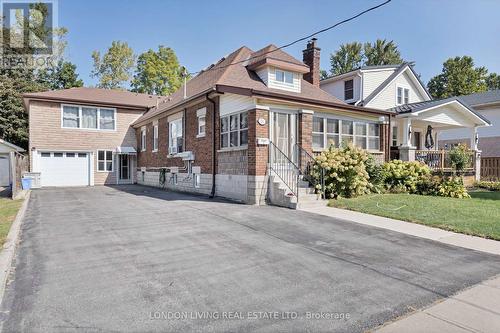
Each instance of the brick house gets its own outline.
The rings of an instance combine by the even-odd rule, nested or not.
[[[388,136],[389,112],[350,105],[321,90],[319,86],[319,60],[320,50],[316,45],[316,40],[311,40],[303,52],[303,63],[272,44],[256,52],[246,47],[242,47],[208,67],[175,93],[147,112],[133,123],[139,144],[137,183],[230,198],[253,204],[262,203],[271,196],[276,203],[290,206],[286,200],[280,200],[269,185],[286,182],[282,177],[273,183],[273,173],[268,170],[270,156],[277,152],[291,165],[299,163],[299,150],[313,156],[313,140],[317,148],[324,149],[332,141],[337,145],[344,141],[349,141],[368,150],[382,160],[388,159]],[[290,184],[279,184],[286,189],[280,195],[290,196]]]
[[[272,44],[256,52],[243,46],[205,69],[169,97],[161,97],[108,90],[81,88],[25,95],[25,104],[30,114],[30,149],[32,171],[41,172],[42,185],[51,186],[135,183],[228,198],[256,205],[270,199],[273,203],[290,206],[291,198],[298,195],[297,188],[286,179],[285,174],[294,175],[304,156],[310,156],[331,144],[339,145],[343,142],[349,142],[368,150],[380,160],[389,159],[390,112],[347,104],[319,88],[319,50],[314,39],[308,43],[301,62]]]

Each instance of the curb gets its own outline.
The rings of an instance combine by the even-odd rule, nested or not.
[[[24,202],[22,204],[11,226],[5,242],[2,249],[0,253],[0,304],[2,303],[6,285],[8,277],[11,271],[11,267],[12,261],[14,257],[17,246],[18,241],[21,227],[28,204],[30,199],[31,191],[28,191],[25,196]]]

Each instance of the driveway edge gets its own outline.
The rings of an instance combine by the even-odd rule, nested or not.
[[[16,216],[14,221],[11,226],[5,242],[2,249],[0,253],[0,304],[2,303],[5,289],[8,277],[10,273],[12,261],[14,257],[20,233],[21,227],[28,204],[30,199],[31,191],[28,191],[25,196],[24,201],[21,206]]]

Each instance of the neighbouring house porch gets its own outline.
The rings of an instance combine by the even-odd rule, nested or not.
[[[391,109],[396,113],[391,130],[391,141],[390,158],[408,161],[420,161],[428,165],[433,171],[444,172],[453,172],[449,156],[451,147],[438,147],[440,133],[457,128],[469,128],[470,151],[471,159],[464,172],[474,176],[477,181],[480,176],[480,152],[478,148],[478,140],[477,127],[489,126],[489,121],[476,112],[469,106],[457,98],[449,98],[449,99],[408,104]]]

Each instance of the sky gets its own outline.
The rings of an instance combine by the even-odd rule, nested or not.
[[[105,52],[113,40],[125,41],[138,54],[162,45],[173,48],[182,64],[191,72],[200,70],[243,45],[257,50],[271,43],[280,46],[328,26],[384,1],[380,0],[270,0],[234,1],[218,0],[213,1],[139,0],[58,0],[58,24],[68,29],[66,59],[77,65],[77,70],[86,85],[95,85],[97,81],[89,76],[93,65],[91,54],[94,50]],[[321,69],[329,69],[329,55],[343,43],[356,41],[361,42],[372,42],[378,38],[392,40],[397,44],[404,60],[416,62],[415,68],[425,82],[441,72],[443,62],[450,57],[466,55],[472,56],[477,66],[484,66],[491,72],[500,73],[500,21],[497,16],[500,11],[500,0],[393,0],[389,4],[346,24],[317,36],[321,54]],[[306,43],[302,42],[284,50],[300,60]]]

